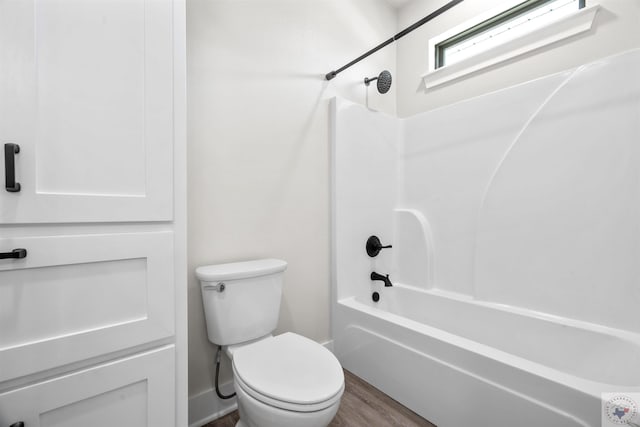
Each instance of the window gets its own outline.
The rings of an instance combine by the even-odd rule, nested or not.
[[[435,45],[435,69],[456,63],[543,27],[558,19],[572,14],[577,10],[585,7],[585,0],[528,0],[454,35]]]

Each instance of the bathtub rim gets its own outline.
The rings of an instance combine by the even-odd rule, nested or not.
[[[465,351],[478,354],[483,357],[495,360],[515,369],[523,370],[547,380],[579,391],[599,399],[603,393],[616,392],[640,392],[640,384],[636,386],[611,384],[587,379],[551,367],[468,338],[460,336],[439,328],[416,321],[374,306],[370,303],[361,301],[357,296],[349,296],[336,301],[336,306],[341,306],[373,316],[411,330],[417,333],[426,335]],[[573,319],[566,319],[544,313],[536,312],[532,314],[529,310],[481,301],[477,301],[465,296],[456,298],[451,296],[449,292],[445,292],[434,290],[426,290],[400,284],[393,285],[441,298],[452,298],[459,302],[472,304],[509,313],[560,324],[558,319],[562,319],[562,325],[567,325],[591,332],[603,333],[628,342],[640,347],[640,335],[625,331]]]

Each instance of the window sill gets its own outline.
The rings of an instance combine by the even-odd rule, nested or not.
[[[589,31],[592,27],[600,5],[594,5],[582,9],[571,15],[558,20],[552,23],[506,43],[457,63],[428,72],[422,76],[424,82],[427,89],[436,87],[524,54],[584,32]]]

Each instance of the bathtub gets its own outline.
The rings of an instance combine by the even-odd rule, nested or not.
[[[453,294],[396,284],[391,288],[380,289],[380,302],[373,302],[370,295],[338,299],[333,308],[334,350],[344,367],[372,384],[439,427],[596,427],[601,425],[601,392],[636,393],[640,391],[640,338],[637,334],[491,303],[480,302]]]

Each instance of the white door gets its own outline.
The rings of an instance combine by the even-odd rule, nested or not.
[[[26,258],[0,261],[0,384],[5,381],[130,348],[174,336],[173,232],[122,233],[39,236],[22,236],[0,239],[0,247],[24,247],[28,253]]]
[[[180,86],[172,83],[180,80],[182,63],[178,43],[184,37],[179,0],[0,0],[0,427],[24,421],[25,427],[53,427],[108,426],[157,427],[181,425],[185,387],[176,389],[176,357],[183,349],[176,351],[176,275],[183,267],[176,259],[174,244],[182,245],[174,217],[174,115],[180,120]],[[182,137],[177,137],[178,159],[183,155]],[[177,163],[177,183],[182,181],[182,165]],[[179,100],[174,113],[174,92]]]
[[[0,161],[0,224],[82,222],[153,221],[172,219],[173,89],[173,65],[172,2],[168,0],[0,0],[0,143],[3,157]],[[13,176],[5,177],[10,162],[15,162],[15,182],[20,185],[20,191],[12,191]],[[19,153],[12,153],[15,145],[19,146]]]
[[[163,348],[83,370],[14,390],[0,393],[0,426],[9,426],[15,423],[23,422],[26,427],[175,427],[175,383],[173,371],[174,355],[174,346],[168,346]]]

